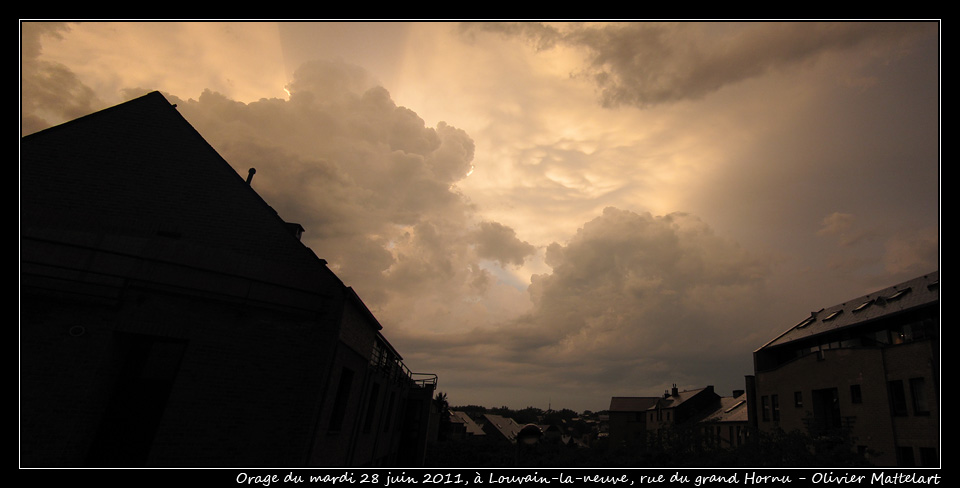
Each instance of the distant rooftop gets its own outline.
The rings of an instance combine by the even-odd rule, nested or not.
[[[715,411],[705,416],[702,422],[744,422],[748,421],[747,395],[741,395],[737,397],[720,397],[720,407]]]
[[[609,409],[610,412],[636,412],[645,411],[656,404],[660,397],[612,397]]]
[[[712,393],[712,386],[708,386],[708,387],[690,390],[678,391],[674,394],[667,393],[663,397],[659,397],[656,399],[659,403],[659,408],[673,408],[678,406],[702,392],[709,389]],[[655,410],[658,406],[655,404],[648,408],[650,410]]]

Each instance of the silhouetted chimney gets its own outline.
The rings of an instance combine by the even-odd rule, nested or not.
[[[671,390],[671,395],[675,397],[678,396],[678,389],[676,384],[673,384]]]
[[[305,230],[300,224],[296,223],[288,222],[284,222],[287,229],[291,234],[299,240],[301,239],[302,234]]]
[[[251,185],[253,177],[256,173],[256,169],[251,167],[248,171],[248,176],[245,182],[249,185]]]

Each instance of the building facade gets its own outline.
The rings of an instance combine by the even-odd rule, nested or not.
[[[20,454],[23,466],[282,466],[418,465],[422,463],[430,404],[437,376],[412,374],[381,332],[382,327],[357,296],[299,238],[304,228],[282,220],[250,185],[227,164],[160,93],[156,92],[21,139],[20,194]]]
[[[841,436],[849,439],[856,450],[877,466],[938,466],[940,456],[939,361],[939,272],[934,272],[894,286],[817,311],[754,352],[754,422],[761,431],[803,431],[815,436]]]

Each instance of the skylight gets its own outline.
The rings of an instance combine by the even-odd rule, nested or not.
[[[796,328],[803,328],[807,326],[816,321],[815,315],[811,315],[811,316],[807,318],[796,326]]]
[[[724,413],[728,413],[740,406],[746,402],[746,400],[742,400],[725,410],[724,409]]]
[[[912,290],[909,287],[902,290],[897,291],[897,292],[890,296],[886,298],[889,301],[898,299]]]
[[[824,322],[832,320],[839,316],[843,311],[842,309],[833,312],[823,319]]]

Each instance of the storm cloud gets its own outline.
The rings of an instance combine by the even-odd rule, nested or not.
[[[645,107],[691,99],[699,99],[726,86],[759,76],[773,70],[794,69],[805,63],[814,63],[819,56],[866,43],[882,43],[888,45],[907,39],[924,28],[920,24],[898,23],[632,23],[598,24],[582,23],[554,25],[538,23],[465,23],[460,29],[467,35],[474,35],[477,31],[495,33],[527,39],[539,51],[551,49],[560,44],[585,49],[586,65],[570,75],[588,78],[595,84],[601,104],[606,107],[630,106]]]
[[[713,384],[722,395],[743,386],[743,375],[752,372],[751,352],[813,310],[931,271],[939,266],[939,52],[937,23],[229,23],[26,23],[21,24],[21,134],[27,134],[158,89],[243,178],[256,167],[252,186],[284,219],[304,226],[303,241],[357,292],[384,326],[383,332],[415,371],[437,373],[451,403],[603,409],[611,396],[658,394],[676,382],[681,389]]]

